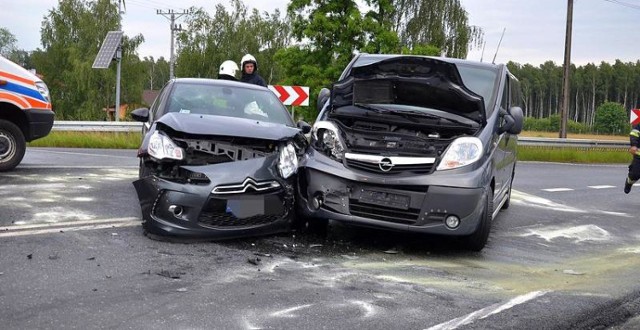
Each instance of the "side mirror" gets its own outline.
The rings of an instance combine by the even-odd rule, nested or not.
[[[326,103],[330,96],[330,90],[327,88],[322,88],[320,92],[319,93],[317,100],[317,108],[318,112],[321,112],[322,108],[323,108],[325,103]]]
[[[513,119],[513,124],[509,130],[507,132],[515,135],[520,134],[523,128],[524,121],[524,117],[522,108],[518,107],[512,107],[509,111],[510,115]]]
[[[500,109],[500,116],[504,118],[504,123],[499,127],[498,131],[500,134],[505,132],[516,135],[522,131],[523,125],[523,110],[519,107],[512,107],[509,111],[503,110],[505,109]]]
[[[303,134],[308,134],[311,130],[312,126],[307,123],[303,121],[298,121],[296,125],[301,130]]]
[[[149,118],[149,109],[147,108],[140,108],[133,110],[131,113],[131,117],[136,121],[143,122],[147,122]]]

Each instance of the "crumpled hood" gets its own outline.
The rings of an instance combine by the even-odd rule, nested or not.
[[[176,131],[194,135],[211,135],[235,137],[252,138],[277,141],[289,139],[300,133],[300,129],[280,124],[241,118],[221,116],[174,113],[168,113],[157,120],[157,124],[162,124]]]
[[[452,113],[466,117],[482,124],[486,121],[485,109],[483,98],[466,87],[455,64],[432,58],[413,56],[399,56],[361,66],[354,66],[348,77],[334,84],[331,93],[331,109],[336,109],[346,105],[369,104],[398,104],[416,106],[435,109]]]

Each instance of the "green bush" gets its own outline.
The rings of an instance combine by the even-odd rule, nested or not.
[[[527,131],[559,132],[560,128],[560,115],[554,114],[547,118],[540,118],[526,117],[524,120],[524,124],[523,129]],[[585,124],[569,120],[568,119],[567,126],[567,131],[571,133],[590,133],[590,128]]]
[[[630,130],[630,126],[626,110],[622,104],[611,102],[605,102],[596,109],[594,128],[597,133],[616,134],[620,134]]]

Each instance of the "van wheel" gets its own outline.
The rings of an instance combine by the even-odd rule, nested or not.
[[[489,234],[490,233],[493,210],[493,192],[489,187],[485,203],[485,207],[481,217],[479,225],[474,233],[464,238],[464,247],[469,250],[476,251],[481,251],[485,246],[488,240]]]
[[[20,163],[24,156],[26,148],[26,143],[24,135],[18,126],[9,121],[0,119],[0,171],[7,171],[13,169]]]

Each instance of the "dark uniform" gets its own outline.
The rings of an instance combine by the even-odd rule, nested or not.
[[[629,171],[628,176],[625,182],[624,191],[627,195],[630,191],[634,183],[640,179],[640,129],[640,124],[633,126],[633,127],[630,133],[630,148],[635,147],[639,148],[633,156],[633,160],[629,166]]]
[[[257,63],[253,57],[247,54],[246,57],[250,57],[250,60],[243,60],[241,63],[242,74],[241,81],[247,83],[258,85],[265,87],[268,87],[265,81],[257,72],[258,68],[257,67]],[[246,73],[245,68],[245,64],[250,63],[254,64],[254,71],[250,74]]]

